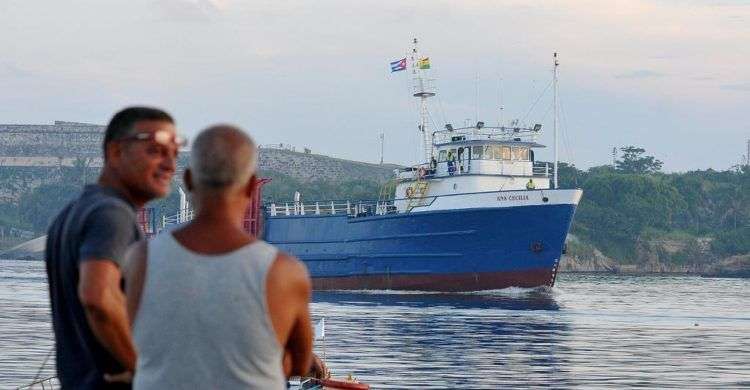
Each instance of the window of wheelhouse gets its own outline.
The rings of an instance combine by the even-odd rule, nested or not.
[[[440,150],[438,156],[438,160],[439,162],[443,162],[447,160],[447,151],[445,150]]]
[[[474,159],[484,159],[484,146],[473,146],[472,149],[472,154],[471,158]]]
[[[533,159],[533,152],[527,147],[492,145],[483,145],[479,146],[467,147],[458,150],[463,149],[463,160],[469,159],[469,151],[471,154],[470,160],[494,160],[517,161],[529,161]],[[440,161],[444,161],[445,157],[440,157]],[[454,153],[454,158],[458,158],[460,157]],[[444,152],[440,151],[442,156]]]
[[[525,147],[512,147],[511,150],[512,150],[512,154],[513,160],[522,161],[528,161],[529,159],[529,149]]]
[[[511,148],[507,146],[502,146],[501,149],[501,158],[499,159],[506,160],[511,160]]]

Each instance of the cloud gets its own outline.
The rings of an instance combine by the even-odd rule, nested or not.
[[[35,76],[35,73],[27,69],[18,66],[12,63],[4,62],[0,62],[0,76],[5,75],[16,78],[31,77]]]
[[[738,91],[750,91],[750,82],[745,83],[728,84],[720,86],[721,90]]]
[[[225,0],[164,0],[157,3],[162,11],[164,19],[169,20],[186,22],[194,22],[209,21],[214,16],[225,13],[229,2]]]
[[[654,78],[658,78],[666,76],[662,73],[650,70],[641,69],[615,75],[614,77],[617,79],[635,79]]]

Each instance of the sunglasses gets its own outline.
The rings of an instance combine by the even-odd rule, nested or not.
[[[142,132],[121,138],[120,140],[151,141],[164,146],[175,146],[179,148],[187,146],[187,139],[183,137],[166,130],[161,130],[154,132]]]

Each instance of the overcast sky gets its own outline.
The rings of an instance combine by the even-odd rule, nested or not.
[[[552,78],[552,52],[559,52],[563,131],[562,158],[584,168],[610,162],[612,146],[638,145],[665,162],[668,171],[729,167],[740,162],[750,131],[750,1],[669,0],[513,1],[318,1],[310,2],[202,0],[58,1],[0,0],[0,123],[48,123],[59,120],[105,123],[116,110],[131,103],[162,106],[175,115],[179,127],[189,135],[214,122],[239,123],[261,144],[284,142],[336,157],[375,162],[379,160],[379,132],[385,132],[385,161],[405,164],[414,162],[419,154],[416,105],[409,92],[410,75],[406,72],[390,74],[388,63],[406,56],[413,37],[419,37],[423,54],[430,57],[439,93],[431,102],[431,113],[437,124],[463,124],[466,119],[498,123],[501,95],[505,120],[517,118],[545,124],[544,143],[551,145],[551,94],[547,93],[532,110],[532,106]],[[552,147],[538,154],[539,159],[549,158]]]

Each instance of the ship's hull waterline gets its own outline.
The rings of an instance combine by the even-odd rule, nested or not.
[[[552,286],[559,261],[576,206],[575,204],[554,204],[430,211],[355,217],[343,215],[314,215],[268,216],[265,223],[265,240],[298,257],[308,266],[315,290],[379,290],[384,289],[434,291],[473,291],[520,287]]]

